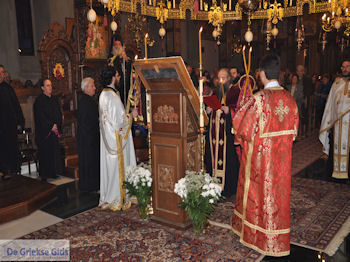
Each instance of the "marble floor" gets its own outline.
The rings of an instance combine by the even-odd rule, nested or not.
[[[0,225],[0,239],[13,239],[56,223],[64,219],[98,206],[99,194],[95,193],[85,193],[79,192],[77,183],[73,179],[61,177],[53,181],[47,181],[57,185],[57,199],[42,209],[37,211],[26,217],[15,220],[5,224]],[[334,256],[330,257],[323,253],[321,259],[319,257],[319,252],[312,250],[292,245],[290,256],[278,258],[272,257],[266,257],[261,261],[274,261],[278,262],[282,261],[301,262],[315,262],[323,260],[329,262],[343,262],[350,261],[350,238],[348,235]],[[297,176],[306,178],[317,179],[328,181],[330,180],[328,175],[326,161],[322,159],[320,159],[297,175]],[[33,178],[37,174],[32,174]]]

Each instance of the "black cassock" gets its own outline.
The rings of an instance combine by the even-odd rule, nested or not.
[[[45,178],[53,178],[62,173],[62,159],[58,136],[51,130],[54,124],[56,124],[58,128],[59,133],[62,134],[62,115],[59,104],[55,98],[46,96],[45,94],[41,94],[35,101],[34,106],[35,132],[35,136],[36,143],[38,147],[39,169],[39,173],[40,177]]]
[[[100,187],[100,147],[99,124],[99,119],[98,105],[93,98],[86,94],[82,94],[78,103],[78,142],[79,164],[79,187],[81,191],[97,191]]]
[[[24,125],[24,119],[22,111],[16,95],[12,87],[3,81],[0,85],[0,171],[4,173],[8,171],[14,172],[18,171],[20,167],[19,156],[18,140],[17,135],[17,126],[20,125],[23,129]]]

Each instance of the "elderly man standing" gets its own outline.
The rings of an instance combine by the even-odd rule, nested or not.
[[[341,68],[343,77],[335,81],[331,88],[325,108],[320,129],[320,133],[319,138],[324,147],[324,151],[327,155],[331,155],[329,161],[333,162],[333,168],[332,177],[336,179],[343,179],[349,182],[349,150],[350,124],[350,88],[349,84],[350,70],[350,59],[343,60]]]
[[[77,134],[79,161],[79,187],[81,191],[88,191],[86,192],[98,191],[100,187],[100,148],[99,125],[99,118],[98,105],[93,98],[96,90],[93,79],[89,77],[82,79],[81,86],[83,93],[80,98],[78,104],[78,110],[77,114],[78,118],[78,130]]]
[[[62,132],[62,115],[59,104],[56,99],[52,95],[52,84],[49,79],[45,79],[40,85],[43,92],[41,95],[36,98],[34,105],[35,135],[36,143],[38,147],[39,169],[39,175],[44,182],[49,178],[55,178],[62,173],[62,159],[59,142]]]
[[[215,94],[222,103],[223,106],[219,110],[214,110],[208,106],[207,108],[207,112],[210,116],[209,131],[207,138],[206,166],[207,172],[218,179],[223,191],[223,196],[228,198],[235,194],[237,186],[239,167],[239,161],[234,143],[234,136],[231,132],[232,126],[232,116],[235,111],[240,91],[238,85],[232,85],[230,75],[228,69],[224,68],[219,71],[218,76],[220,84],[215,90]]]

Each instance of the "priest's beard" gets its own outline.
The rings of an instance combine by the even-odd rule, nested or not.
[[[345,73],[342,74],[343,78],[344,78],[348,80],[350,79],[350,77],[349,73],[343,74]]]
[[[123,47],[116,47],[118,48],[114,47],[112,49],[113,56],[116,56],[121,57],[123,51]]]

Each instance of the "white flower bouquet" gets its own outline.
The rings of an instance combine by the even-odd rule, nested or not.
[[[207,220],[214,209],[214,206],[220,198],[222,190],[220,185],[208,174],[203,172],[190,171],[186,171],[186,176],[178,181],[175,185],[174,192],[181,197],[182,201],[179,205],[180,207],[185,209],[188,215],[192,222],[195,233],[201,233],[204,226]]]
[[[138,166],[128,166],[126,170],[126,175],[124,185],[128,191],[129,196],[136,196],[138,202],[141,219],[145,219],[147,216],[147,205],[149,204],[152,193],[152,176],[150,167],[142,164]]]

